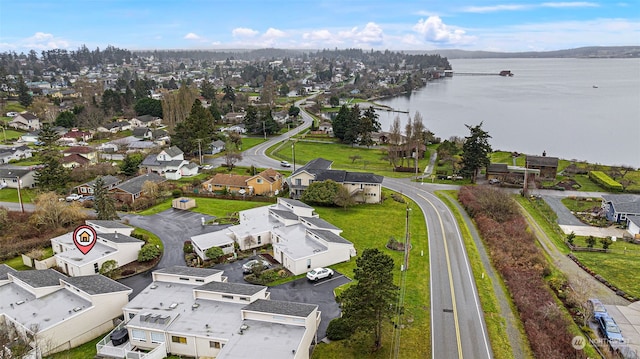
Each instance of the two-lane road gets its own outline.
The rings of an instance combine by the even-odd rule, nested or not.
[[[424,214],[428,230],[430,269],[432,358],[493,358],[482,310],[466,252],[457,222],[446,205],[431,193],[435,186],[416,183],[406,179],[385,178],[382,186],[400,192],[415,201]]]

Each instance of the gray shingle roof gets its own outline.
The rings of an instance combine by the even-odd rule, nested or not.
[[[317,227],[324,229],[328,229],[339,230],[341,229],[337,227],[323,219],[314,217],[303,217],[304,220],[312,224]]]
[[[319,181],[332,180],[338,183],[343,183],[345,179],[347,172],[343,170],[322,170],[315,173],[316,177],[315,176],[315,181]]]
[[[154,273],[170,274],[177,275],[182,275],[194,277],[204,278],[209,276],[215,274],[222,272],[221,270],[209,268],[197,268],[182,266],[174,266],[160,269],[154,271]]]
[[[250,296],[255,294],[267,288],[266,286],[253,285],[249,284],[233,283],[222,282],[212,281],[212,282],[202,285],[194,289],[199,290],[215,292],[231,294],[244,295]]]
[[[172,146],[164,150],[166,154],[173,158],[174,157],[178,156],[184,153],[183,151],[176,146]]]
[[[640,215],[631,215],[627,217],[628,220],[633,223],[637,226],[640,227]],[[1,276],[0,278],[1,280]]]
[[[107,176],[102,176],[102,180],[104,183],[104,187],[108,187],[121,181],[119,178],[111,175],[105,175]],[[86,185],[92,187],[94,187],[97,180],[97,178],[85,184]]]
[[[7,273],[12,273],[16,272],[16,270],[5,264],[0,264],[0,280],[7,280],[8,278]]]
[[[270,209],[270,211],[279,216],[285,219],[293,220],[297,220],[298,218],[298,216],[289,210],[282,210],[274,209]]]
[[[640,215],[640,196],[636,195],[628,194],[613,194],[609,195],[601,195],[605,202],[610,202],[616,212],[623,213],[632,214],[636,214]]]
[[[95,275],[81,276],[64,278],[63,281],[80,289],[91,295],[119,292],[127,291],[131,291],[132,289],[120,283],[101,275],[97,274]]]
[[[35,270],[17,271],[10,274],[34,288],[55,286],[60,285],[60,279],[64,279],[67,277],[62,274],[52,269],[48,269],[44,270]]]
[[[280,301],[259,299],[241,309],[243,310],[260,312],[294,316],[301,317],[306,317],[319,307],[319,306],[310,304]]]
[[[159,119],[160,118],[149,115],[143,115],[141,116],[137,116],[136,118],[138,121],[146,123]]]
[[[295,171],[294,174],[304,171],[315,173],[317,171],[324,170],[328,170],[333,162],[322,158],[317,158],[315,159],[310,161],[306,164]]]
[[[298,200],[291,199],[282,197],[281,196],[280,200],[289,204],[296,207],[307,208],[314,208]]]
[[[383,179],[383,176],[372,174],[374,173],[352,172],[347,172],[345,177],[344,182],[361,183],[382,183]]]
[[[8,178],[23,177],[34,170],[29,169],[11,168],[0,168],[0,178]]]
[[[139,128],[134,128],[132,134],[134,136],[142,136],[146,135],[149,130],[149,128],[143,127],[137,127]]]
[[[142,192],[142,187],[145,182],[149,181],[157,183],[163,182],[167,179],[155,173],[148,173],[143,175],[136,177],[122,183],[116,187],[121,190],[128,193],[135,194]]]
[[[133,243],[144,242],[142,240],[122,234],[114,233],[99,233],[98,236],[99,237],[106,239],[115,243]]]
[[[553,167],[557,167],[559,159],[557,157],[537,156],[528,156],[530,155],[526,156],[526,162],[528,166],[540,166]]]
[[[336,234],[332,232],[327,230],[313,229],[308,229],[308,231],[317,235],[321,238],[331,243],[335,243],[352,244],[351,242]]]
[[[508,166],[507,164],[499,163],[492,163],[488,166],[487,167],[486,172],[501,173],[508,173]]]

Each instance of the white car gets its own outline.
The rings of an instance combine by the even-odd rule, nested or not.
[[[8,187],[8,184],[5,182],[0,182],[0,189],[2,189]]]
[[[285,161],[281,161],[281,163],[280,163],[282,167],[291,167],[291,164],[289,162]]]
[[[76,201],[82,198],[82,195],[74,193],[66,197],[66,201],[69,202]]]
[[[308,280],[313,281],[317,281],[324,278],[330,278],[334,275],[334,271],[332,269],[328,268],[316,268],[308,272],[306,276],[307,276]]]

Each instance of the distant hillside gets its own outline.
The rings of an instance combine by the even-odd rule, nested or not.
[[[446,49],[426,51],[422,53],[437,54],[450,59],[490,58],[636,58],[640,57],[640,46],[620,46],[600,47],[596,46],[594,47],[584,47],[571,49],[541,52],[499,52],[477,51],[472,51],[453,49],[450,50]]]

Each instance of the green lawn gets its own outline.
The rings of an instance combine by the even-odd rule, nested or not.
[[[242,150],[245,151],[262,143],[266,141],[263,137],[242,137]]]
[[[581,186],[579,190],[585,192],[605,192],[605,189],[604,189],[597,184],[590,180],[587,175],[576,175],[572,177],[580,186]]]
[[[564,205],[571,211],[576,212],[581,212],[589,210],[595,207],[600,207],[602,200],[598,198],[588,198],[582,197],[570,198],[568,197],[561,200]]]
[[[5,188],[0,190],[0,202],[10,202],[19,203],[18,190],[13,188]],[[21,189],[20,194],[21,194],[23,203],[32,203],[36,196],[36,190],[30,189]]]
[[[640,251],[636,250],[627,250],[625,255],[624,247],[630,248],[634,246],[626,243],[616,243],[611,247],[615,247],[615,253],[579,252],[573,253],[582,263],[614,285],[619,288],[635,297],[640,297],[640,282],[632,274],[640,271]],[[595,247],[602,247],[599,243]]]
[[[218,217],[225,217],[229,214],[247,209],[254,208],[270,204],[271,203],[259,202],[254,202],[238,200],[230,200],[195,197],[197,205],[197,207],[192,209],[192,211],[200,213],[212,215]],[[152,215],[171,208],[172,199],[168,199],[160,204],[146,210],[136,213],[140,215]]]
[[[504,163],[510,166],[513,165],[513,159],[511,155],[512,152],[502,151],[496,151],[491,154],[490,160],[491,158],[491,163]],[[525,167],[525,157],[526,156],[522,155],[516,158],[516,166]]]
[[[10,129],[5,129],[3,132],[0,128],[0,131],[2,131],[2,133],[0,133],[0,141],[4,141],[6,135],[6,140],[9,141],[15,141],[19,139],[24,133],[24,132],[17,131]]]
[[[81,359],[94,358],[96,354],[96,344],[108,333],[104,333],[92,340],[82,345],[72,349],[54,354],[50,356],[46,357],[46,359]]]
[[[382,175],[392,177],[410,177],[416,175],[413,172],[409,173],[393,172],[388,160],[384,159],[383,149],[373,148],[353,147],[349,145],[320,143],[301,141],[297,141],[295,145],[295,155],[296,163],[301,164],[306,163],[316,158],[320,157],[334,161],[331,169],[338,169],[363,172],[371,172]],[[291,142],[285,142],[274,146],[267,152],[278,159],[293,162],[292,155],[293,157]],[[429,161],[428,155],[427,158],[419,160],[419,172],[423,172]],[[352,160],[349,156],[360,156],[360,159]]]
[[[423,358],[430,357],[430,320],[429,261],[426,228],[423,214],[414,203],[410,203],[410,228],[412,248],[406,282],[407,286],[405,300],[405,318],[411,318],[413,322],[406,322],[401,334],[400,358]],[[388,240],[392,236],[399,240],[403,239],[405,234],[406,204],[401,204],[389,198],[381,205],[362,205],[346,210],[331,208],[315,207],[320,217],[343,229],[342,236],[354,243],[359,254],[366,248],[377,248],[388,254],[394,259],[396,266],[396,282],[400,283],[400,266],[403,260],[403,253],[390,251],[385,246]],[[314,351],[313,358],[360,358],[364,355],[356,350],[346,347],[340,342],[333,342],[329,344],[319,344]],[[365,356],[368,358],[388,358],[390,353],[390,342],[393,328],[389,325],[385,327],[383,338],[383,347],[377,352]],[[336,270],[352,278],[356,261],[352,261],[331,266]],[[378,220],[384,217],[384,221]],[[338,287],[338,291],[344,290]]]

